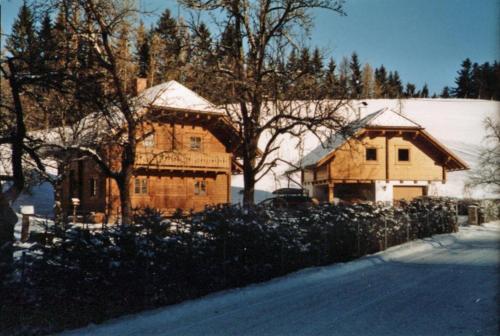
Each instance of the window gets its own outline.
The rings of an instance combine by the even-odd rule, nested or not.
[[[207,194],[206,187],[206,181],[202,180],[204,181],[196,181],[194,185],[194,194],[197,195],[205,195]]]
[[[366,157],[365,155],[366,161],[377,161],[377,149],[375,148],[367,148],[366,151]]]
[[[409,149],[400,149],[402,148],[398,149],[398,161],[406,161],[406,162],[410,161],[409,154]]]
[[[191,137],[190,138],[190,149],[194,151],[201,151],[201,137],[197,137],[193,136]]]
[[[97,196],[98,191],[97,187],[98,187],[97,179],[92,177],[89,181],[89,193],[90,197],[94,197]]]
[[[154,147],[154,141],[155,143],[154,134],[150,134],[144,138],[143,142],[143,146],[146,147]]]
[[[134,183],[134,190],[135,194],[147,194],[148,192],[148,188],[147,179],[145,178],[135,178]]]

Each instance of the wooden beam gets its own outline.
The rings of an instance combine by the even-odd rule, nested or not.
[[[385,138],[385,176],[387,182],[389,179],[389,140],[387,136]]]

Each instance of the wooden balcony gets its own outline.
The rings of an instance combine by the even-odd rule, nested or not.
[[[227,171],[231,169],[231,154],[225,153],[203,153],[190,151],[172,152],[158,152],[151,151],[147,152],[137,152],[136,157],[136,168],[160,169],[183,170],[198,170],[221,171]]]

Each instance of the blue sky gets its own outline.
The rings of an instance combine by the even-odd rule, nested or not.
[[[348,16],[342,17],[327,11],[316,11],[312,34],[308,42],[312,47],[317,46],[333,57],[338,63],[343,56],[349,56],[353,51],[357,52],[362,62],[368,62],[374,67],[384,64],[389,70],[398,70],[403,80],[413,82],[420,88],[427,81],[431,92],[440,92],[445,85],[452,86],[461,62],[468,56],[473,61],[481,63],[500,59],[500,0],[346,0],[345,7]],[[23,0],[0,0],[2,4],[2,30],[7,34]],[[176,1],[170,0],[138,0],[146,10],[158,9],[158,14],[167,6],[177,13]],[[155,20],[154,16],[147,20]]]

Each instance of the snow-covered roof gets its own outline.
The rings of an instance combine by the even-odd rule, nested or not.
[[[140,104],[146,106],[150,105],[155,107],[176,109],[200,112],[223,113],[216,106],[193,91],[174,80],[173,80],[154,86],[143,91],[138,97]]]
[[[411,120],[399,113],[395,111],[388,108],[383,108],[383,109],[368,115],[362,119],[356,122],[356,121],[352,123],[353,125],[357,124],[358,128],[375,127],[389,127],[412,128],[422,128],[422,126]]]
[[[364,128],[377,127],[406,128],[415,128],[422,129],[422,126],[416,123],[397,112],[387,108],[384,108],[373,113],[369,114],[363,118],[350,123],[347,127],[347,131],[343,134],[337,133],[333,134],[331,138],[325,143],[318,146],[300,160],[296,166],[304,168],[315,164],[324,157],[337,149],[359,130]]]

